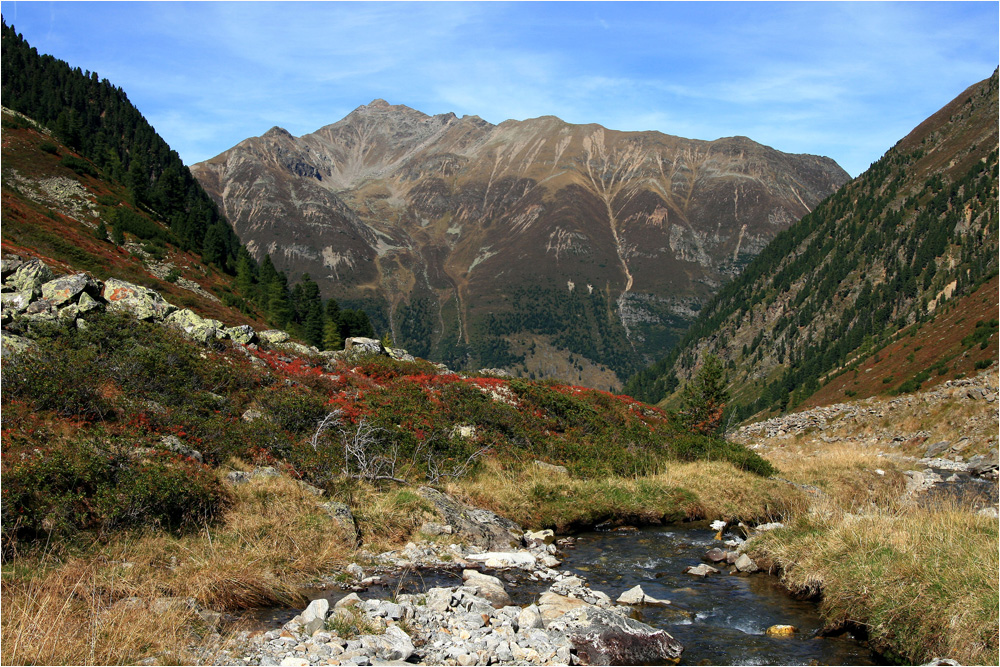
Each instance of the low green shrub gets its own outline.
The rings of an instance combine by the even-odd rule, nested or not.
[[[227,498],[216,476],[205,466],[173,453],[148,449],[149,441],[133,436],[123,436],[99,429],[64,442],[37,442],[35,447],[3,452],[2,526],[5,557],[20,542],[63,536],[83,529],[112,530],[130,527],[151,526],[174,530],[201,526],[218,515],[226,505]]]
[[[63,417],[78,417],[90,420],[102,419],[110,414],[111,406],[102,393],[102,379],[98,366],[100,356],[98,350],[87,346],[79,347],[73,344],[71,338],[54,326],[47,329],[54,337],[25,351],[5,361],[2,376],[2,387],[5,398],[30,400],[39,410],[50,410]]]

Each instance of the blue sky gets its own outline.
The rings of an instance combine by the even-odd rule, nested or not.
[[[0,6],[5,20],[37,48],[118,84],[188,165],[207,159],[278,124],[298,136],[339,120],[356,107],[379,97],[429,113],[476,114],[491,122],[554,115],[573,123],[595,122],[618,130],[653,130],[702,140],[742,134],[786,152],[828,155],[856,176],[914,127],[970,85],[991,75],[999,60],[1000,5],[996,2],[747,2],[536,3],[526,2],[360,2],[4,2]]]

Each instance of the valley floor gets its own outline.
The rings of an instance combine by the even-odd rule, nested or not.
[[[998,528],[996,495],[997,379],[995,366],[979,377],[913,395],[820,408],[743,428],[736,436],[772,462],[781,472],[768,480],[721,462],[673,463],[646,477],[581,480],[536,465],[514,470],[490,463],[485,472],[445,487],[451,496],[495,512],[527,528],[552,527],[566,533],[610,518],[624,525],[703,518],[750,524],[780,521],[784,527],[759,533],[740,549],[798,594],[819,596],[827,625],[866,633],[873,648],[904,663],[923,663],[940,656],[969,664],[998,664]],[[249,635],[227,622],[227,613],[254,607],[305,604],[304,583],[352,581],[358,564],[367,569],[385,552],[444,553],[448,535],[433,537],[434,508],[413,490],[359,488],[350,502],[362,542],[355,543],[350,531],[335,529],[318,499],[288,478],[261,474],[232,489],[235,500],[222,525],[180,537],[159,533],[131,534],[88,544],[67,545],[10,559],[3,569],[3,664],[157,664],[217,662],[246,650]],[[276,627],[269,641],[288,642],[288,664],[305,664],[287,630]],[[328,623],[324,631],[333,636],[352,629]],[[508,663],[529,664],[531,655],[523,652]],[[324,654],[320,664],[341,664],[334,655]],[[550,664],[565,662],[554,644]],[[977,490],[974,494],[940,493],[941,489]],[[411,539],[419,544],[399,551]]]

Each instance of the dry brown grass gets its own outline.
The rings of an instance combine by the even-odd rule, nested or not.
[[[795,590],[822,594],[822,610],[831,625],[855,623],[867,628],[876,647],[906,661],[924,662],[935,657],[950,657],[964,664],[996,664],[998,647],[998,528],[996,520],[978,516],[949,500],[918,507],[902,497],[906,479],[876,447],[854,443],[811,443],[801,438],[773,450],[768,457],[788,479],[820,488],[823,493],[813,495],[808,512],[799,513],[786,528],[763,534],[753,542],[754,555],[778,564],[785,582]]]
[[[163,533],[117,536],[106,542],[85,547],[80,555],[56,562],[47,554],[18,558],[3,567],[3,663],[8,664],[132,664],[147,657],[183,663],[192,661],[186,650],[197,644],[206,627],[193,612],[176,610],[157,615],[147,610],[151,602],[160,597],[191,597],[208,609],[235,610],[259,606],[305,603],[301,585],[318,576],[334,574],[353,556],[354,544],[318,506],[319,500],[285,477],[256,479],[232,489],[234,501],[223,522],[197,533],[180,536]],[[138,604],[127,603],[128,598],[138,598]]]
[[[133,664],[142,659],[155,656],[166,662],[191,663],[190,655],[178,648],[198,643],[199,639],[192,631],[195,621],[192,613],[179,610],[154,615],[143,609],[116,602],[93,585],[99,566],[76,562],[56,572],[3,583],[2,663],[51,665],[72,664]]]

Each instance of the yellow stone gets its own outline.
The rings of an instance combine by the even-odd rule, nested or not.
[[[798,630],[794,626],[777,624],[779,625],[771,625],[766,631],[766,635],[771,636],[793,636]]]

